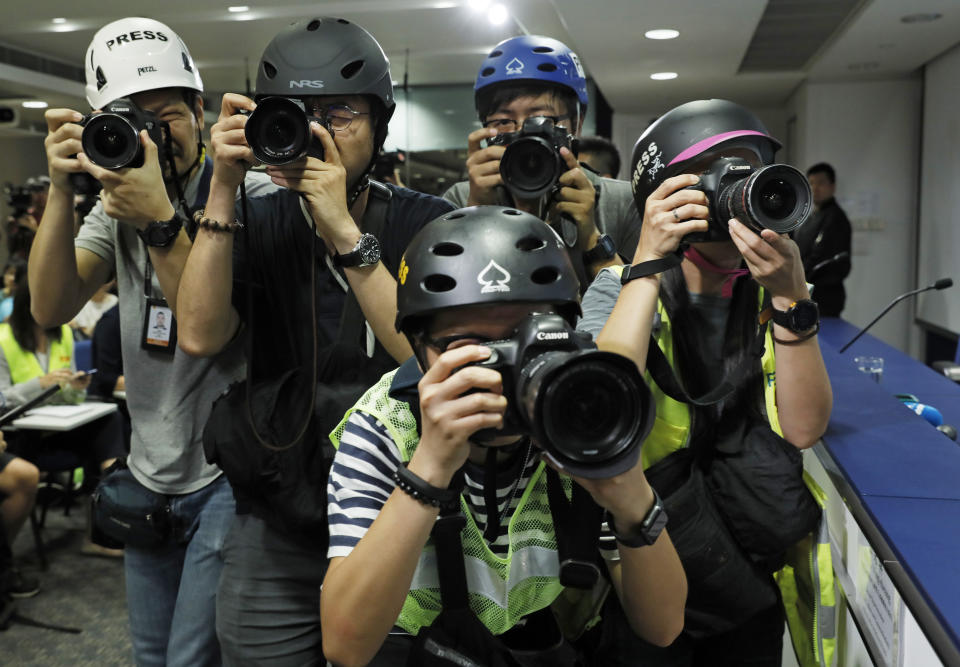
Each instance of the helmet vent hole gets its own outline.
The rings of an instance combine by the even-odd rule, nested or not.
[[[557,281],[560,276],[560,272],[555,267],[549,266],[537,268],[531,275],[531,281],[539,285],[548,285]]]
[[[433,247],[431,251],[434,255],[443,256],[456,256],[461,254],[464,252],[464,248],[458,244],[450,242],[442,242]]]
[[[492,58],[501,56],[504,53],[500,50],[498,49],[491,52],[490,53],[488,57]]]
[[[554,51],[553,47],[547,46],[538,46],[533,49],[533,52],[538,53],[550,53]]]
[[[307,31],[316,31],[320,27],[321,23],[321,19],[313,19],[307,26]]]
[[[481,76],[486,77],[488,77],[495,73],[495,68],[491,67],[486,67],[488,68],[484,68],[481,72]]]
[[[516,246],[517,249],[523,252],[533,252],[544,248],[548,244],[543,239],[531,236],[526,236],[517,241]]]
[[[336,21],[339,23],[344,24],[348,24],[351,23],[347,20],[340,18]]]
[[[519,216],[523,214],[519,211],[515,209],[506,209],[502,211],[503,214],[513,216]]]
[[[554,72],[557,70],[557,66],[552,63],[542,63],[537,66],[538,70],[545,72]]]
[[[360,70],[364,67],[365,61],[363,60],[355,60],[345,66],[341,69],[341,76],[345,79],[350,79],[360,72]]]
[[[277,68],[267,61],[264,61],[263,66],[265,76],[269,79],[274,79],[277,74]]]
[[[451,214],[450,214],[443,219],[448,220],[454,220],[459,219],[465,217],[465,214],[461,213],[453,213]]]
[[[456,286],[456,280],[447,275],[439,274],[433,274],[426,277],[423,282],[423,286],[426,291],[433,293],[442,293],[452,291]]]

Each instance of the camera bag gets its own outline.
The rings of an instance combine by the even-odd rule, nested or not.
[[[92,495],[92,516],[95,529],[112,539],[125,545],[145,549],[158,547],[168,541],[173,533],[173,517],[168,498],[145,487],[135,478],[127,466],[125,458],[118,458],[110,467]]]

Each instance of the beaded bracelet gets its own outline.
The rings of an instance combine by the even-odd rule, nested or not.
[[[419,502],[431,506],[441,508],[447,507],[455,503],[460,495],[458,489],[445,489],[431,485],[411,471],[403,464],[394,472],[393,479],[399,489]]]
[[[204,217],[205,209],[200,209],[194,213],[194,221],[199,228],[203,228],[215,232],[224,232],[233,233],[243,229],[243,224],[236,220],[232,222],[225,223],[212,219]]]

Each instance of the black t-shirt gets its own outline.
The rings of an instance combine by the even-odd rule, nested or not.
[[[298,192],[282,189],[266,195],[249,199],[244,231],[238,233],[234,247],[234,279],[233,302],[246,326],[246,335],[252,334],[254,378],[275,377],[284,371],[306,365],[313,357],[313,336],[309,321],[311,306],[310,272],[311,244],[316,245],[317,343],[321,350],[336,341],[346,293],[325,261],[326,249],[301,210]],[[379,236],[383,263],[395,278],[402,254],[413,237],[426,223],[452,210],[452,206],[440,198],[386,184],[391,194],[383,230]],[[252,313],[248,313],[246,288],[248,271],[252,288]],[[378,344],[376,357],[389,360],[387,353]],[[357,340],[358,348],[365,349],[364,341]],[[238,217],[243,216],[238,202]]]

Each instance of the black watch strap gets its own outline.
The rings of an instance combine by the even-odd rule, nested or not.
[[[628,535],[619,532],[614,523],[613,515],[606,511],[604,517],[608,526],[619,544],[631,548],[637,548],[654,544],[667,523],[667,514],[663,502],[655,489],[651,488],[654,499],[653,505],[641,523],[639,529],[636,533]]]
[[[393,478],[398,488],[418,501],[436,507],[445,508],[456,503],[460,494],[459,489],[445,489],[431,485],[414,473],[408,470],[407,463],[403,463],[395,472]]]
[[[604,260],[609,260],[616,256],[617,251],[616,244],[610,236],[602,233],[598,238],[596,246],[584,252],[583,257],[588,264],[592,264]]]
[[[137,229],[137,233],[143,242],[148,246],[162,248],[167,247],[174,242],[183,226],[184,220],[182,216],[176,211],[172,218],[166,221],[158,221],[150,222],[145,229],[141,230]]]

